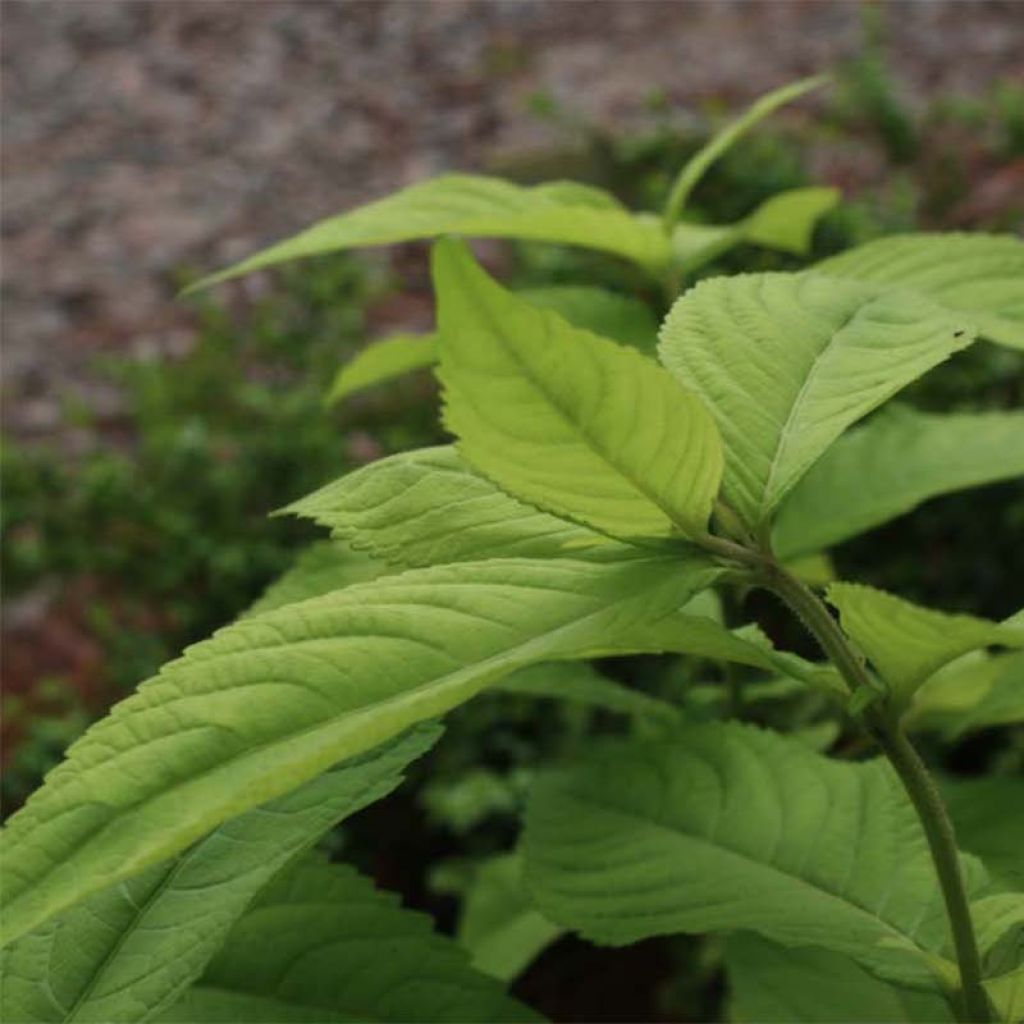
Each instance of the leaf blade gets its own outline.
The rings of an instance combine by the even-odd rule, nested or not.
[[[238,923],[196,989],[160,1020],[195,1023],[222,1019],[224,1003],[246,1011],[242,1019],[255,1023],[297,1019],[351,1020],[449,1022],[538,1020],[536,1013],[506,995],[499,984],[471,968],[464,953],[449,939],[435,933],[428,917],[399,907],[396,895],[379,890],[347,865],[325,865],[310,859],[276,880]]]
[[[808,472],[782,504],[773,533],[775,550],[783,559],[826,548],[914,509],[928,499],[951,492],[1024,475],[1024,412],[995,412],[931,415],[903,407],[885,410],[866,424],[844,435]]]
[[[134,1022],[157,1014],[198,977],[255,894],[288,862],[328,828],[397,788],[407,765],[431,747],[441,732],[436,726],[422,726],[368,754],[343,763],[290,794],[223,824],[179,857],[96,894],[3,950],[3,1018],[37,1022]]]
[[[407,188],[394,194],[317,223],[302,232],[198,282],[190,291],[276,264],[323,253],[455,234],[470,237],[501,237],[581,246],[620,255],[656,273],[669,258],[669,246],[657,223],[634,216],[609,196],[605,203],[582,202],[578,188],[572,196],[549,185],[530,189],[497,178],[451,173]]]
[[[440,376],[445,391],[445,423],[460,439],[458,448],[469,463],[520,499],[613,536],[696,536],[705,531],[721,473],[721,454],[715,425],[703,407],[657,366],[630,350],[571,327],[558,317],[537,310],[503,291],[477,266],[465,248],[451,241],[435,246],[434,271],[442,338]]]
[[[928,986],[947,939],[944,913],[921,827],[890,770],[878,762],[860,766],[828,760],[791,741],[746,726],[694,726],[667,743],[617,743],[537,785],[528,805],[524,845],[527,882],[543,914],[599,942],[617,945],[660,934],[744,929],[789,946],[818,945],[852,957],[868,969],[892,980]]]
[[[953,615],[924,608],[885,592],[862,584],[836,582],[829,585],[825,598],[839,611],[841,626],[861,648],[890,687],[892,699],[898,711],[905,710],[920,686],[937,670],[960,655],[991,645],[1024,647],[1024,629],[961,614]]]
[[[845,429],[923,373],[972,341],[968,328],[953,323],[946,312],[926,301],[894,292],[880,292],[877,286],[816,276],[775,273],[703,280],[675,303],[662,329],[659,350],[663,362],[684,386],[700,395],[716,418],[725,448],[724,498],[755,532],[764,530],[773,510]]]
[[[578,560],[503,560],[447,566],[390,576],[243,620],[193,648],[87,732],[43,786],[9,822],[3,836],[5,938],[8,942],[96,889],[172,855],[224,820],[301,785],[340,759],[366,751],[418,721],[440,715],[514,669],[538,660],[579,656],[580,650],[615,644],[649,615],[668,614],[719,574],[703,559],[682,568],[678,560],[633,557],[603,564]]]
[[[812,269],[816,272],[914,290],[945,306],[957,314],[972,316],[982,335],[993,341],[1018,349],[1024,349],[1024,242],[1014,236],[952,232],[889,236],[860,246],[821,262]]]

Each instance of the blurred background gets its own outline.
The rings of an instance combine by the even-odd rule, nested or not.
[[[422,246],[313,260],[182,301],[181,285],[315,220],[441,171],[463,168],[525,181],[571,176],[610,187],[629,203],[657,207],[676,168],[727,118],[759,94],[802,75],[831,70],[836,84],[775,116],[721,162],[695,194],[700,214],[731,221],[779,189],[807,183],[839,185],[845,201],[818,229],[814,257],[893,231],[916,229],[1021,230],[1024,201],[1024,6],[1008,2],[562,2],[427,0],[416,2],[3,2],[3,794],[6,813],[17,807],[74,735],[161,663],[242,611],[314,533],[266,513],[364,461],[439,439],[431,380],[422,375],[325,411],[322,398],[339,364],[368,340],[394,328],[428,329],[433,318]],[[455,715],[446,741],[406,791],[357,820],[346,839],[379,878],[447,921],[445,866],[506,845],[528,765],[591,728],[579,715],[506,698]],[[1022,487],[1010,483],[939,502],[838,552],[840,569],[941,607],[1004,616],[1019,607],[1024,564]],[[616,955],[607,981],[594,966],[613,954],[563,940],[554,971],[543,958],[521,983],[523,995],[558,1019],[617,1019],[637,1013],[636,989],[649,992],[648,1019],[699,1019],[716,997],[712,969],[684,942],[661,941]],[[1022,354],[985,345],[913,388],[910,399],[929,409],[1003,407],[1021,402]],[[614,280],[616,262],[542,246],[499,246],[491,255],[514,282]],[[708,271],[799,266],[795,258],[741,250]],[[988,756],[971,748],[951,755],[970,767]]]

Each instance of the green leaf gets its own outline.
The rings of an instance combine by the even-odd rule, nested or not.
[[[618,945],[665,933],[749,930],[787,946],[817,945],[851,957],[865,968],[890,980],[930,987],[936,970],[953,968],[943,956],[947,932],[942,900],[921,826],[890,769],[880,762],[857,764],[828,760],[792,740],[747,726],[715,724],[690,728],[665,742],[611,742],[599,747],[571,768],[538,781],[528,803],[524,841],[526,881],[542,914],[594,941]],[[972,890],[978,887],[977,869],[969,864]]]
[[[636,348],[653,355],[657,337],[657,325],[648,307],[639,300],[600,288],[584,286],[553,286],[519,291],[518,295],[536,306],[557,312],[572,324]],[[420,335],[400,333],[370,344],[340,369],[325,400],[328,405],[338,402],[363,389],[383,383],[417,369],[434,365],[438,358],[438,341],[436,333]]]
[[[684,535],[692,538],[705,532],[721,474],[722,456],[715,424],[698,400],[682,390],[660,367],[633,351],[573,327],[553,313],[540,311],[500,288],[478,266],[464,246],[448,240],[435,246],[434,275],[439,304],[442,358],[439,375],[444,387],[446,425],[460,438],[459,449],[468,462],[514,496],[563,517],[582,522],[608,534],[629,537]]]
[[[726,948],[726,966],[730,990],[731,1020],[739,1024],[848,1024],[852,1021],[870,1021],[874,1024],[944,1024],[955,1020],[946,1002],[937,994],[889,984],[875,977],[848,957],[820,948],[787,948],[750,933],[740,933],[729,938]]]
[[[405,767],[432,746],[441,731],[435,726],[418,726],[410,733],[368,754],[346,761],[289,794],[224,823],[176,859],[158,865],[98,893],[20,939],[3,952],[2,1017],[8,1021],[57,1022],[73,1021],[132,1022],[149,1018],[174,1001],[203,970],[251,899],[283,866],[337,822],[386,795],[400,783]]]
[[[622,256],[657,274],[670,258],[669,242],[655,218],[636,217],[609,196],[602,202],[593,201],[599,190],[566,182],[528,188],[495,178],[451,173],[404,189],[395,194],[318,223],[304,231],[197,283],[196,289],[269,266],[314,255],[348,249],[384,245],[451,234],[474,238],[499,237],[580,246]]]
[[[917,234],[886,237],[852,249],[817,264],[814,270],[828,275],[874,282],[885,286],[911,289],[939,303],[958,315],[967,314],[985,338],[1016,348],[1024,348],[1024,241],[1011,235],[988,235],[980,233]]]
[[[786,190],[764,201],[742,220],[730,225],[720,225],[684,222],[676,225],[672,233],[672,245],[675,262],[683,272],[691,273],[738,245],[748,243],[802,255],[809,251],[815,226],[822,215],[835,206],[839,198],[838,189],[810,187]]]
[[[539,953],[562,934],[562,929],[545,918],[532,904],[522,884],[520,856],[516,853],[506,853],[489,858],[477,867],[472,881],[465,893],[456,936],[458,943],[471,954],[473,968],[506,983],[518,976]]]
[[[398,333],[369,344],[339,370],[325,399],[326,404],[334,404],[360,391],[416,370],[431,366],[437,361],[437,342],[435,336]]]
[[[718,423],[725,446],[724,499],[755,530],[764,531],[775,507],[846,428],[972,339],[969,328],[953,322],[945,311],[925,300],[895,292],[879,295],[877,286],[810,275],[772,273],[709,279],[698,284],[675,303],[662,329],[660,350],[663,361],[685,387],[703,397]]]
[[[1024,647],[1024,628],[1005,625],[967,615],[953,615],[923,608],[890,594],[864,585],[838,582],[830,585],[826,592],[827,600],[839,611],[842,627],[855,641],[890,687],[893,702],[899,712],[905,710],[918,687],[938,669],[962,654],[991,645]]]
[[[971,904],[971,915],[975,926],[982,965],[985,988],[1001,1019],[1009,1024],[1017,1024],[1024,1007],[1024,892],[1011,893],[996,893]]]
[[[1024,847],[1024,816],[1012,810],[1024,806],[1024,779],[1019,777],[990,776],[982,778],[942,780],[942,793],[955,828],[959,845],[966,851],[979,857],[996,880],[1019,891],[1024,891],[1024,857],[1020,854]]]
[[[602,545],[611,552],[622,553],[623,547],[599,535],[517,501],[477,474],[466,463],[452,447],[435,447],[395,455],[364,466],[287,507],[284,511],[310,518],[386,562],[414,567],[498,557],[560,557],[591,546]]]
[[[363,552],[354,550],[345,544],[337,541],[320,541],[309,546],[297,558],[294,565],[269,587],[264,593],[247,611],[247,615],[256,615],[294,603],[377,578],[389,571],[387,566]]]
[[[8,823],[2,838],[4,937],[8,942],[91,893],[180,851],[223,821],[296,788],[343,758],[369,750],[419,721],[443,714],[509,672],[537,661],[579,656],[593,649],[617,650],[636,625],[669,614],[720,574],[708,561],[637,556],[613,561],[507,559],[438,567],[390,576],[239,621],[171,663],[71,746],[66,759]]]
[[[747,132],[777,109],[825,83],[827,79],[823,75],[792,82],[761,97],[740,117],[715,134],[683,167],[676,178],[666,203],[664,214],[664,223],[667,231],[672,228],[683,210],[694,188],[712,165]]]
[[[434,933],[429,917],[399,907],[397,896],[377,890],[349,866],[320,864],[309,860],[274,881],[238,923],[200,981],[182,1001],[159,1019],[170,1024],[201,1024],[224,1021],[273,1024],[285,1021],[331,1021],[428,1022],[531,1021],[540,1019],[532,1010],[507,996],[498,983],[470,968],[465,955],[451,940]]]
[[[1001,659],[999,672],[994,677],[990,688],[962,719],[956,733],[961,734],[989,727],[1024,723],[1024,653],[1017,653]]]
[[[964,724],[977,706],[981,703],[1010,664],[1015,654],[999,653],[991,655],[983,651],[973,651],[947,664],[933,674],[918,688],[904,717],[903,724],[909,730],[940,730],[952,738],[964,729]]]
[[[908,512],[934,496],[1024,475],[1024,412],[1002,412],[932,415],[897,406],[886,410],[861,427],[838,439],[834,445],[807,473],[782,504],[772,537],[778,556],[788,558],[826,548]]]
[[[743,240],[768,248],[804,255],[810,250],[814,228],[819,219],[837,204],[840,194],[837,189],[824,187],[807,187],[784,191],[766,200],[742,222]]]
[[[621,713],[651,718],[677,726],[680,722],[679,709],[667,702],[616,682],[603,675],[587,662],[557,662],[526,667],[495,684],[496,691],[543,698],[551,698],[589,705]]]

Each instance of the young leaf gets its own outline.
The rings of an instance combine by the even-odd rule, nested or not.
[[[498,983],[471,968],[464,953],[449,939],[434,933],[429,917],[399,907],[397,896],[377,890],[349,866],[322,864],[310,859],[276,879],[232,930],[222,951],[213,959],[201,981],[179,1003],[159,1019],[169,1024],[200,1024],[230,1020],[259,1024],[279,1024],[283,1021],[461,1022],[498,1021],[519,1022],[540,1019],[531,1009],[507,996]]]
[[[740,933],[728,939],[725,957],[730,995],[730,1020],[740,1024],[848,1024],[852,1021],[870,1021],[874,1024],[951,1024],[955,1019],[947,1003],[938,993],[917,990],[881,981],[848,957],[820,948],[787,948],[751,933]]]
[[[921,413],[905,407],[882,410],[873,420],[839,438],[830,450],[807,472],[781,506],[772,536],[777,556],[788,558],[826,548],[912,510],[927,499],[966,488],[1024,475],[1024,412],[992,412],[937,415]]]
[[[890,688],[894,705],[900,711],[905,710],[919,686],[937,670],[961,654],[991,645],[1024,648],[1024,627],[1001,624],[967,615],[953,615],[922,608],[895,596],[865,585],[833,582],[826,591],[827,600],[839,611],[842,626],[864,652]]]
[[[888,979],[928,987],[936,967],[953,968],[941,958],[947,933],[942,901],[922,828],[891,771],[881,763],[859,764],[829,760],[777,735],[734,724],[691,727],[666,742],[617,741],[596,748],[581,763],[537,782],[528,802],[524,843],[526,881],[542,914],[596,942],[619,945],[662,934],[745,929],[789,946],[817,945],[851,957],[867,969]]]
[[[521,859],[517,852],[493,856],[479,865],[465,894],[456,935],[457,941],[472,956],[472,966],[483,973],[507,983],[518,976],[540,952],[561,935],[562,929],[545,918],[532,904],[522,884]]]
[[[979,650],[963,655],[939,669],[918,688],[904,717],[903,724],[909,730],[939,730],[952,738],[971,729],[1006,723],[998,721],[989,722],[975,712],[1002,677],[1007,675],[1010,688],[1022,682],[1019,656],[1016,652],[990,654]]]
[[[464,246],[449,240],[436,245],[432,267],[438,296],[442,355],[439,373],[444,389],[446,425],[460,438],[459,449],[468,462],[516,497],[616,537],[697,536],[705,532],[722,470],[721,446],[713,420],[701,404],[653,362],[630,350],[571,326],[555,314],[538,310],[502,289],[480,269]]]
[[[257,892],[292,858],[338,821],[386,795],[400,783],[405,766],[428,750],[440,733],[439,727],[423,725],[370,753],[348,760],[289,794],[224,823],[176,859],[151,867],[141,874],[99,892],[15,942],[2,953],[2,1017],[6,1021],[59,1022],[67,1021],[132,1022],[149,1018],[174,1001],[201,972]]]
[[[304,231],[197,283],[196,289],[269,266],[309,256],[346,249],[382,245],[454,234],[473,238],[501,237],[580,246],[622,256],[657,274],[670,258],[669,242],[655,219],[636,217],[610,196],[600,203],[593,201],[600,190],[556,183],[528,188],[495,178],[451,173],[404,189],[395,194],[318,223]]]
[[[675,303],[662,329],[660,350],[663,362],[683,384],[703,398],[718,421],[725,447],[723,490],[727,503],[754,529],[763,532],[776,506],[845,429],[917,377],[972,340],[970,329],[952,321],[947,313],[926,300],[893,292],[880,295],[877,286],[816,276],[773,273],[704,280]]]
[[[252,616],[353,585],[375,579],[389,571],[388,566],[363,552],[357,551],[338,541],[321,541],[311,545],[300,554],[294,565],[269,587],[245,614]]]
[[[584,286],[553,286],[522,290],[516,294],[540,308],[554,310],[574,325],[628,345],[648,354],[654,354],[657,337],[657,325],[648,307],[639,300],[600,288]],[[438,342],[436,332],[427,335],[399,334],[371,343],[340,369],[325,402],[332,404],[366,388],[388,381],[414,370],[433,365],[438,360]]]
[[[781,192],[767,199],[742,222],[742,236],[744,241],[765,247],[801,255],[806,254],[810,248],[814,227],[821,217],[835,206],[839,198],[839,191],[833,188],[819,187],[806,187]]]
[[[440,715],[513,670],[538,661],[577,656],[592,649],[615,650],[636,625],[668,615],[719,574],[707,561],[637,556],[611,561],[510,559],[445,566],[385,577],[240,621],[190,649],[88,731],[6,827],[2,838],[4,939],[8,942],[94,891],[170,857],[225,820],[292,790],[343,758],[369,750],[417,722]]]
[[[597,544],[620,553],[623,547],[597,534],[518,502],[475,473],[452,447],[436,447],[394,455],[360,468],[287,507],[284,511],[310,518],[386,562],[415,567],[489,558],[514,557],[559,557]]]
[[[856,279],[918,292],[959,315],[967,314],[983,336],[993,341],[1015,348],[1024,348],[1024,242],[1015,236],[974,233],[920,234],[887,236],[817,263],[813,270],[831,276]]]
[[[431,366],[437,361],[437,345],[436,336],[399,333],[373,342],[364,348],[339,370],[325,399],[326,405],[334,404],[360,391],[416,370]]]
[[[693,272],[739,244],[748,243],[802,255],[809,251],[815,226],[820,217],[834,206],[840,197],[837,189],[809,187],[783,191],[765,200],[742,220],[730,225],[719,225],[684,222],[676,225],[672,233],[672,248],[676,265],[685,272]]]
[[[827,79],[821,75],[790,83],[761,97],[740,117],[715,134],[687,163],[678,174],[667,200],[664,213],[664,224],[668,231],[674,226],[684,208],[694,188],[712,165],[745,134],[762,120],[779,108],[823,84]]]
[[[958,734],[994,726],[1018,724],[1024,722],[1024,654],[1016,653],[1001,660],[1001,669],[994,679],[990,688],[978,702],[972,707],[959,724]]]

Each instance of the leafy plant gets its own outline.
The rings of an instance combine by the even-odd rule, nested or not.
[[[565,930],[614,946],[672,933],[723,933],[732,1012],[744,1019],[837,1019],[867,1007],[885,1019],[1016,1021],[1024,1000],[1024,901],[1017,862],[999,829],[950,783],[948,808],[909,734],[1024,720],[1024,612],[996,621],[933,611],[864,585],[831,581],[823,546],[896,517],[927,497],[1020,474],[1024,450],[1019,412],[926,416],[891,411],[855,426],[905,386],[980,337],[1019,348],[1024,317],[1024,246],[1013,238],[925,236],[881,241],[804,271],[717,277],[683,289],[696,265],[742,237],[785,248],[807,239],[823,195],[777,197],[738,225],[700,227],[679,221],[686,196],[709,162],[758,117],[807,89],[804,83],[766,98],[683,169],[662,216],[632,213],[593,189],[562,183],[531,189],[463,176],[421,186],[318,226],[215,278],[330,249],[446,234],[495,234],[593,247],[635,261],[673,301],[653,359],[639,307],[595,296],[514,295],[492,280],[462,242],[442,238],[432,252],[439,330],[425,345],[443,388],[443,421],[457,443],[376,461],[287,508],[331,530],[248,614],[175,660],[86,733],[9,824],[3,837],[5,1020],[527,1020],[535,1015],[500,986]],[[394,787],[403,769],[436,740],[434,720],[483,693],[497,690],[606,708],[621,726],[532,781],[520,849],[476,866],[455,943],[439,937],[348,868],[307,850],[328,827]],[[811,632],[823,661],[777,649],[755,624],[731,625],[707,594],[714,587],[730,609],[755,588],[776,596]],[[605,674],[618,656],[668,653],[721,671],[721,680],[660,693],[627,689]],[[994,777],[984,795],[995,816],[1011,816],[1017,780]],[[766,727],[756,709],[793,701],[788,731]],[[389,356],[357,380],[383,379],[404,363]],[[864,481],[875,459],[895,480],[890,487]]]

